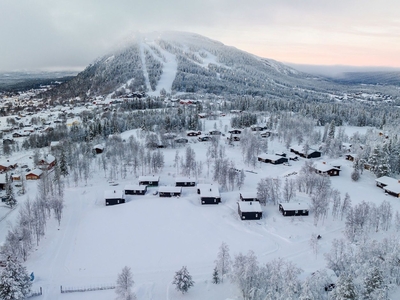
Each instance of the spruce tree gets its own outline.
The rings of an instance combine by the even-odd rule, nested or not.
[[[17,201],[15,198],[15,197],[12,184],[10,179],[7,173],[6,174],[6,188],[5,186],[6,192],[6,197],[7,199],[6,204],[12,208],[16,205]]]
[[[60,169],[60,174],[65,177],[69,175],[67,162],[66,159],[65,151],[63,149],[61,152],[59,167]]]
[[[213,273],[213,283],[215,284],[219,284],[220,282],[220,280],[217,267],[215,267]]]
[[[25,267],[18,261],[16,259],[8,258],[6,265],[2,272],[0,276],[0,299],[13,300],[21,300],[26,298],[30,294],[31,283],[29,275]]]
[[[183,266],[180,270],[176,272],[174,278],[173,282],[176,286],[176,290],[182,292],[182,294],[186,293],[189,289],[189,288],[193,286],[195,282],[192,280],[192,276],[189,273],[186,266]]]

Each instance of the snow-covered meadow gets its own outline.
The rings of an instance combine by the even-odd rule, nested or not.
[[[161,198],[153,193],[158,187],[150,187],[145,196],[128,196],[125,204],[105,207],[104,190],[121,189],[127,184],[137,184],[137,178],[133,173],[117,181],[118,187],[110,184],[100,166],[92,166],[92,173],[87,185],[82,181],[76,186],[71,177],[67,182],[64,196],[65,206],[60,227],[55,219],[48,222],[45,236],[26,262],[27,269],[35,272],[34,291],[42,286],[44,293],[36,299],[108,299],[116,297],[114,290],[60,294],[60,286],[81,288],[115,283],[118,274],[125,265],[131,267],[135,281],[134,290],[139,300],[146,299],[241,299],[239,289],[227,280],[221,285],[212,284],[212,273],[219,246],[224,242],[229,246],[231,256],[253,250],[261,264],[278,257],[291,261],[303,270],[301,277],[305,278],[314,271],[324,268],[326,264],[323,253],[329,252],[332,240],[343,236],[344,220],[334,220],[329,213],[327,219],[314,226],[313,215],[301,217],[283,217],[276,206],[271,205],[263,206],[263,216],[262,220],[242,221],[237,212],[237,203],[240,191],[255,192],[260,179],[266,177],[295,178],[306,160],[292,161],[290,166],[259,163],[253,168],[243,164],[239,145],[229,146],[226,142],[226,137],[220,136],[220,143],[225,145],[226,156],[234,161],[237,168],[247,170],[243,187],[239,190],[221,192],[222,202],[218,205],[202,205],[195,188],[183,188],[182,197]],[[390,201],[394,211],[400,210],[400,204],[397,198],[387,196],[375,184],[375,176],[367,171],[362,174],[358,182],[351,181],[352,163],[342,158],[336,160],[341,162],[341,176],[331,178],[332,187],[338,189],[343,197],[346,192],[350,195],[353,205],[364,201],[379,204],[385,200]],[[183,265],[187,267],[195,282],[194,286],[185,296],[177,292],[172,284],[173,276]],[[162,149],[165,160],[165,166],[160,175],[160,185],[172,185],[177,174],[174,165],[175,149]],[[0,223],[0,242],[4,241],[8,228],[17,220],[18,207]],[[198,142],[194,136],[188,144],[195,150],[197,160],[206,160],[207,142]],[[226,116],[217,121],[205,121],[205,130],[211,130],[215,126],[222,130],[229,123],[230,117]],[[34,198],[36,194],[36,182],[27,182],[28,193],[17,198],[21,204],[29,197]],[[269,142],[268,153],[283,151],[288,152],[284,145],[276,139]],[[322,235],[317,254],[309,247],[312,234]],[[205,163],[202,174],[196,181],[204,183],[212,183],[212,170],[208,173]],[[309,202],[309,197],[305,194],[297,192],[296,201]],[[137,130],[121,133],[122,139],[127,139],[130,135],[139,136]],[[363,133],[366,128],[348,128],[349,135],[358,130]],[[18,159],[29,161],[29,153],[21,153]],[[314,161],[330,161],[325,156]],[[0,206],[0,213],[4,214],[6,208]],[[185,150],[184,145],[179,151],[182,156]]]

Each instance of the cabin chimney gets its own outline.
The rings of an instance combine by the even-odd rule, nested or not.
[[[323,163],[324,164],[326,164],[325,160]]]

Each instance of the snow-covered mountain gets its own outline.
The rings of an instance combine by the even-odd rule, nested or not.
[[[160,32],[148,34],[138,34],[117,50],[98,59],[69,82],[52,91],[51,95],[64,98],[78,96],[119,94],[127,91],[145,91],[151,95],[159,95],[164,92],[169,93],[189,92],[202,93],[248,95],[256,95],[274,97],[297,97],[300,93],[304,98],[304,91],[325,91],[328,84],[334,84],[318,77],[303,73],[274,60],[261,58],[197,34],[180,32]]]

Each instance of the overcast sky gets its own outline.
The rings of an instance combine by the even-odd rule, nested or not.
[[[51,69],[82,69],[98,57],[104,55],[124,39],[136,32],[175,30],[193,32],[200,34],[262,57],[299,64],[331,65],[380,66],[400,67],[400,0],[216,0],[70,0],[0,0],[0,71]]]

